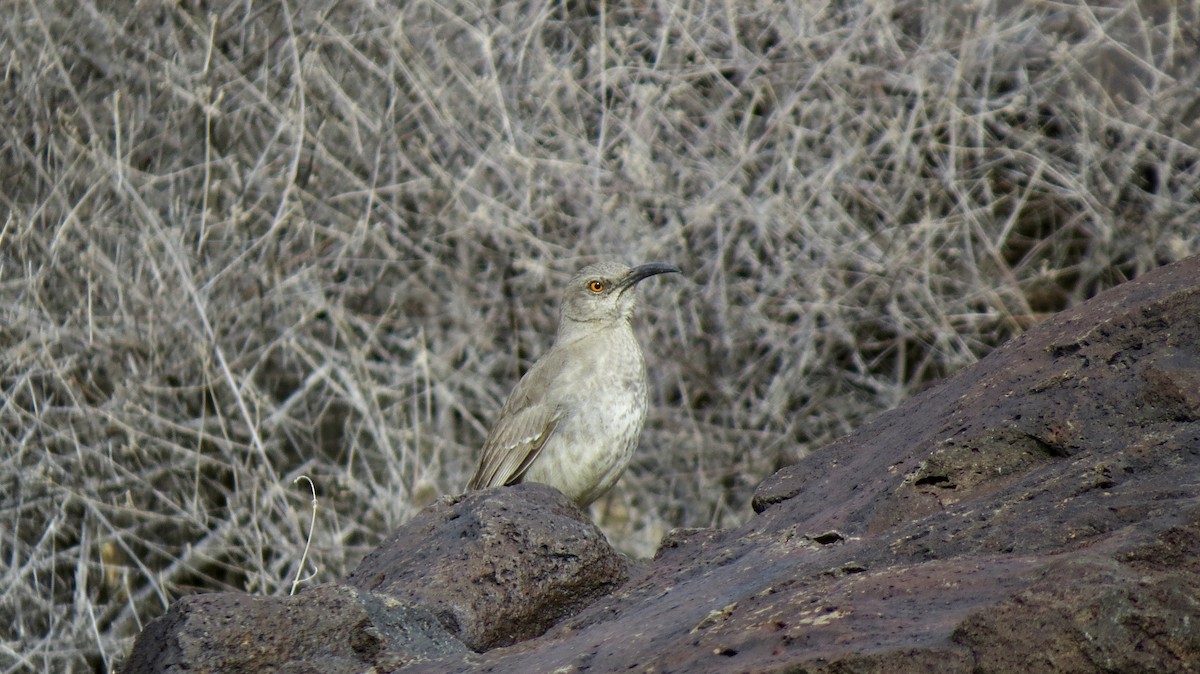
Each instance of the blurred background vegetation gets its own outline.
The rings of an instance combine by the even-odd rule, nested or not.
[[[672,526],[732,527],[749,517],[749,497],[759,480],[981,357],[1023,328],[1142,272],[1200,251],[1200,28],[1196,4],[1153,0],[1035,3],[996,0],[660,1],[249,0],[11,1],[0,6],[0,531],[0,671],[104,671],[118,662],[138,630],[183,593],[228,589],[286,594],[297,576],[329,582],[349,570],[380,538],[438,495],[460,492],[506,393],[553,338],[560,283],[596,258],[674,262],[686,274],[645,284],[636,326],[648,356],[653,408],[632,468],[592,513],[620,549],[646,557]],[[319,500],[308,563],[301,568],[313,497],[299,475],[311,477]]]

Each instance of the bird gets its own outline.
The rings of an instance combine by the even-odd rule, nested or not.
[[[469,491],[533,481],[555,487],[583,509],[608,492],[624,472],[636,447],[647,413],[647,377],[644,357],[629,320],[635,308],[637,284],[649,277],[666,273],[682,273],[677,266],[655,262],[632,267],[618,262],[606,261],[584,267],[569,281],[561,298],[557,333],[552,347],[531,367],[512,390],[484,442],[478,467],[468,484]]]

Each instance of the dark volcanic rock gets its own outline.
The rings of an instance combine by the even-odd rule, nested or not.
[[[1150,273],[1037,326],[972,367],[763,482],[752,503],[758,514],[737,530],[684,530],[667,537],[654,561],[619,588],[626,569],[556,493],[541,487],[497,489],[431,507],[375,553],[346,581],[350,587],[426,608],[476,650],[511,643],[478,655],[442,648],[423,613],[413,615],[421,645],[375,648],[402,654],[387,662],[404,671],[905,672],[1200,672],[1200,256]],[[189,610],[177,605],[140,638],[135,653],[174,643],[169,637]],[[348,632],[335,632],[326,651],[308,651],[339,667]],[[208,648],[239,648],[242,642],[211,640]],[[196,647],[186,652],[196,658],[217,656]]]
[[[509,644],[539,635],[563,618],[575,614],[625,581],[628,574],[625,560],[610,547],[602,532],[560,492],[542,485],[530,484],[465,494],[456,500],[439,502],[426,509],[365,558],[344,582],[359,588],[419,603],[432,609],[452,633],[476,651]]]
[[[462,644],[450,636],[427,609],[383,597],[362,593],[350,587],[328,584],[288,597],[265,597],[226,592],[185,597],[174,603],[167,614],[149,624],[138,639],[123,672],[252,672],[281,671],[332,674],[360,672],[372,666],[386,672],[420,660],[468,652]]]
[[[626,561],[611,548],[598,528],[564,495],[544,485],[521,485],[441,500],[423,511],[372,552],[343,583],[318,586],[293,597],[259,597],[236,593],[218,593],[182,598],[140,635],[123,670],[128,673],[199,671],[232,672],[289,671],[336,672],[387,671],[435,657],[453,655],[459,660],[470,652],[531,638],[615,589],[628,578]]]

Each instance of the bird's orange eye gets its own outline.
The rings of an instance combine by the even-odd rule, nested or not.
[[[597,279],[595,279],[588,282],[588,289],[592,292],[597,294],[602,293],[606,289],[606,285],[604,281]]]

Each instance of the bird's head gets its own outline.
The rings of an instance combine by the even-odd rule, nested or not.
[[[629,318],[636,304],[636,287],[639,282],[652,276],[664,273],[680,273],[679,269],[671,264],[651,263],[632,267],[616,262],[601,262],[583,268],[570,281],[563,296],[561,306],[560,335],[576,328],[592,329]]]

